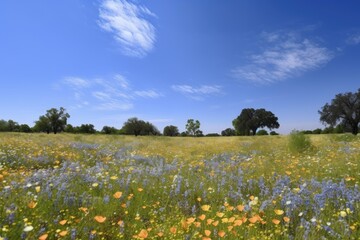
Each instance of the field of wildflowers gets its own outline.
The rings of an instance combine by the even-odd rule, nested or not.
[[[360,138],[348,135],[311,135],[312,148],[300,153],[289,151],[287,136],[228,137],[206,138],[133,137],[129,136],[83,135],[59,134],[61,135],[0,133],[0,239],[172,239],[360,239]]]

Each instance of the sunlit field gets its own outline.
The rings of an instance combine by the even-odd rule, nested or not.
[[[0,137],[0,239],[199,239],[360,239],[360,191],[359,187],[360,171],[360,138],[349,135],[310,135],[311,147],[302,152],[289,151],[288,136],[224,137],[205,138],[177,137],[148,137],[60,134],[55,135],[2,133]]]

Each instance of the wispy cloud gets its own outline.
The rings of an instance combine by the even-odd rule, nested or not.
[[[355,45],[360,44],[360,33],[356,34],[354,34],[349,37],[348,38],[346,41],[347,44]]]
[[[222,90],[222,87],[218,85],[203,85],[199,87],[195,87],[188,85],[172,85],[171,88],[175,91],[180,93],[186,96],[195,100],[203,100],[205,96],[209,95],[218,94],[222,93],[221,88]]]
[[[232,70],[232,76],[238,79],[245,80],[260,84],[269,84],[300,75],[306,72],[322,67],[334,57],[331,51],[325,47],[306,38],[301,38],[298,34],[292,33],[275,32],[273,33],[263,33],[262,36],[266,43],[266,45],[262,52],[258,54],[254,54],[249,57],[250,62],[244,66],[240,66]]]
[[[74,88],[80,88],[78,89],[85,88],[86,88],[90,86],[91,84],[90,82],[82,78],[76,77],[66,77],[63,82],[70,86]]]
[[[63,80],[63,84],[68,85],[73,92],[75,102],[77,103],[72,107],[76,109],[91,106],[96,110],[128,110],[134,108],[134,101],[141,98],[157,98],[163,95],[155,90],[136,90],[132,89],[128,80],[123,76],[118,74],[109,79],[104,79],[100,78],[94,79],[86,79],[78,77],[68,77]]]
[[[144,91],[136,91],[133,93],[137,96],[139,96],[145,98],[157,98],[162,96],[163,95],[153,90],[146,90]]]
[[[105,102],[100,104],[95,107],[96,110],[111,110],[109,111],[118,110],[129,110],[133,108],[134,106],[132,103],[119,101],[115,100],[113,100],[109,102]]]
[[[149,53],[154,47],[156,39],[155,27],[148,21],[149,17],[155,17],[157,16],[144,6],[137,5],[125,0],[103,0],[99,9],[99,26],[103,29],[114,34],[115,40],[120,43],[122,50],[125,55],[137,57],[143,57]]]

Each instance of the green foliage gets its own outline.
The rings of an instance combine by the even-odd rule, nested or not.
[[[315,129],[311,132],[314,134],[321,134],[322,132],[323,131],[319,128]]]
[[[331,104],[326,103],[319,112],[320,116],[320,121],[333,127],[339,123],[346,128],[350,128],[352,133],[352,134],[356,135],[359,131],[360,117],[360,88],[358,91],[354,93],[349,92],[342,94],[337,94],[333,100],[332,98]]]
[[[0,120],[0,132],[17,132],[21,131],[20,129],[20,125],[16,122],[12,120],[4,121],[6,120]]]
[[[200,122],[197,120],[192,119],[188,119],[187,121],[186,128],[187,134],[193,136],[201,136],[203,135],[201,130],[200,129]]]
[[[49,133],[52,132],[55,134],[64,130],[67,124],[67,119],[71,117],[70,116],[63,107],[60,107],[60,109],[53,108],[49,109],[45,115],[40,116],[38,121],[35,122],[34,130],[36,131]]]
[[[116,127],[104,126],[101,131],[101,133],[108,134],[116,134],[118,133],[118,129],[114,128]]]
[[[270,135],[279,135],[277,132],[273,131],[272,132],[271,130]]]
[[[81,133],[93,134],[97,132],[96,131],[95,128],[93,124],[82,124],[81,126],[77,128],[76,132]]]
[[[215,137],[222,136],[220,134],[216,133],[210,133],[205,135],[207,136],[205,137]]]
[[[152,124],[151,123],[140,120],[135,117],[127,120],[124,124],[122,128],[122,130],[125,134],[138,136],[139,135],[160,135],[160,133],[158,129]]]
[[[21,132],[28,133],[32,132],[31,128],[26,124],[21,124],[19,127],[19,131]]]
[[[269,133],[264,129],[259,130],[256,134],[256,135],[262,136],[260,135],[269,135]]]
[[[295,130],[293,131],[292,131],[288,137],[288,145],[291,152],[302,153],[306,151],[311,149],[312,147],[311,141],[310,141],[309,137],[304,134],[304,133]]]
[[[178,136],[179,134],[179,132],[178,127],[171,125],[167,126],[166,126],[163,131],[163,135],[166,136]]]
[[[236,133],[235,129],[229,128],[226,129],[221,132],[222,137],[223,136],[235,136],[236,134]]]
[[[75,131],[74,127],[70,124],[67,124],[64,130],[66,132],[70,133],[74,133]]]
[[[261,128],[266,127],[270,129],[279,128],[278,118],[271,112],[266,110],[262,108],[260,109],[247,108],[242,110],[240,114],[237,118],[232,121],[233,125],[238,135],[255,135],[258,128]]]

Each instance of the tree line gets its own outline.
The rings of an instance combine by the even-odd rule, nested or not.
[[[177,126],[170,125],[165,127],[162,134],[152,123],[134,117],[127,120],[120,129],[105,125],[99,133],[92,124],[82,124],[79,126],[73,126],[66,121],[71,117],[62,106],[58,109],[54,108],[47,110],[45,114],[40,116],[32,128],[26,124],[19,124],[12,120],[0,120],[0,132],[43,132],[56,134],[60,132],[95,134],[93,133],[114,134],[121,134],[138,136],[141,135],[151,135],[155,136],[159,135],[172,136],[195,136],[199,137],[204,135],[200,128],[200,120],[188,119],[185,127],[186,131],[180,133]],[[320,121],[328,127],[322,129],[306,130],[301,132],[307,134],[314,134],[339,133],[350,132],[355,135],[358,133],[360,120],[360,89],[354,93],[349,92],[342,94],[337,94],[331,103],[326,103],[318,112],[320,115]],[[222,131],[221,135],[217,133],[210,133],[205,136],[235,136],[264,135],[277,135],[279,134],[272,130],[280,127],[277,117],[271,112],[263,108],[258,109],[246,108],[240,112],[239,116],[232,121],[233,128],[228,128]],[[263,128],[269,128],[269,132]]]

